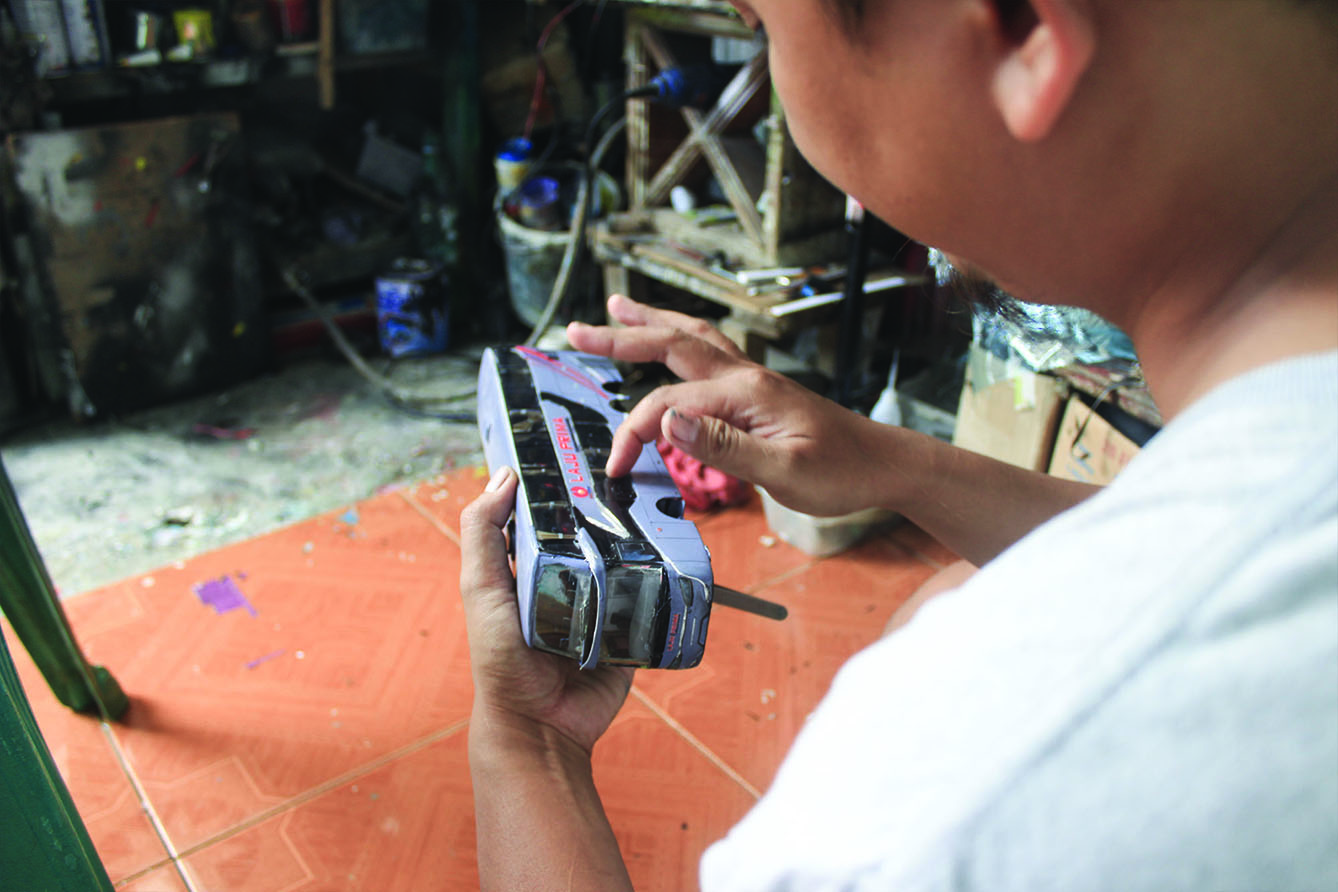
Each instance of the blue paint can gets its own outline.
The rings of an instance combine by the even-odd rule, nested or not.
[[[530,170],[533,148],[529,139],[515,138],[505,142],[495,156],[495,171],[499,189],[504,193],[512,191],[521,185]]]
[[[535,229],[555,231],[565,228],[560,204],[560,187],[557,180],[549,177],[534,177],[521,186],[518,197],[518,212],[522,225]]]
[[[444,277],[439,267],[425,260],[403,258],[395,261],[389,272],[376,279],[378,327],[382,349],[389,356],[396,358],[444,352],[447,345],[447,324]]]

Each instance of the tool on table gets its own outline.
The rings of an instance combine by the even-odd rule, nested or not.
[[[795,299],[769,308],[766,313],[775,318],[781,318],[798,313],[838,303],[844,300],[846,296],[845,291],[832,291]],[[930,280],[925,276],[891,275],[868,281],[865,287],[865,294],[870,295],[895,288],[926,284]]]

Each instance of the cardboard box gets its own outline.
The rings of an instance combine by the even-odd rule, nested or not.
[[[959,406],[953,444],[1031,470],[1043,471],[1048,468],[1053,451],[1057,426],[1067,392],[1066,384],[1052,377],[1018,369],[1008,369],[1006,378],[986,367],[997,361],[974,346]]]
[[[1140,450],[1137,446],[1077,397],[1069,399],[1058,433],[1048,471],[1051,475],[1086,483],[1102,485],[1109,484]]]

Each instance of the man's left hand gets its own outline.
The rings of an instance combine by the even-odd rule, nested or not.
[[[465,509],[461,516],[462,566],[460,583],[468,632],[475,689],[474,722],[542,738],[553,730],[589,753],[622,706],[632,683],[632,668],[602,667],[582,671],[576,662],[527,647],[522,635],[515,580],[508,558],[503,528],[515,505],[517,477],[513,468],[503,468],[492,478],[487,491]]]

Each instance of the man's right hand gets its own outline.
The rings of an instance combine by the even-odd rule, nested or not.
[[[671,311],[653,309],[616,294],[608,302],[610,315],[627,328],[596,327],[573,323],[566,331],[574,348],[624,361],[663,363],[684,381],[654,390],[635,407],[616,435],[606,468],[611,477],[628,473],[643,445],[662,437],[682,451],[711,466],[764,487],[779,502],[797,511],[822,516],[840,515],[878,504],[869,478],[877,473],[880,449],[875,445],[896,436],[896,430],[870,421],[753,362],[708,322]]]

